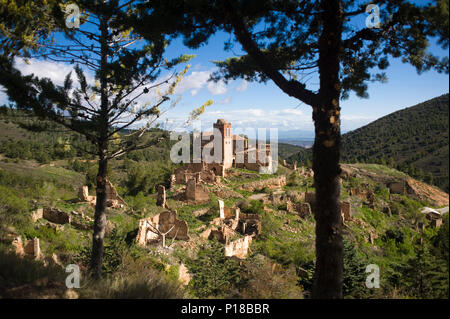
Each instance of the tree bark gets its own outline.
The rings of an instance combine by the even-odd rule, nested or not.
[[[323,24],[323,29],[319,41],[319,68],[320,78],[319,105],[313,107],[313,118],[315,126],[315,140],[313,148],[313,159],[314,181],[316,193],[315,213],[316,225],[316,257],[315,282],[313,290],[313,298],[342,298],[343,249],[342,240],[342,221],[340,207],[340,182],[339,178],[340,170],[339,162],[340,154],[340,109],[339,105],[340,93],[340,82],[339,77],[342,24],[343,14],[340,0],[323,0],[321,4]]]
[[[97,176],[96,201],[94,221],[93,240],[91,260],[90,268],[93,276],[98,279],[101,278],[104,247],[104,239],[106,224],[106,192],[107,170],[107,159],[101,159],[99,162],[99,167]]]

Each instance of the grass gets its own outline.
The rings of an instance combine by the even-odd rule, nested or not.
[[[0,250],[0,297],[2,294],[2,290],[8,288],[32,283],[41,278],[47,278],[51,280],[64,282],[65,274],[63,270],[55,266],[47,266],[46,268],[42,262],[26,258],[21,258],[13,253],[9,253],[1,249]]]

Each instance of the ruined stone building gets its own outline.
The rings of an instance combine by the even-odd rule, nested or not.
[[[233,135],[231,129],[231,124],[224,119],[218,119],[213,126],[216,132],[220,132],[220,140],[214,140],[214,132],[202,132],[197,138],[201,140],[194,141],[194,145],[201,145],[201,154],[207,154],[212,157],[214,156],[214,148],[221,150],[220,158],[215,158],[210,162],[203,161],[203,158],[186,165],[176,170],[174,180],[176,184],[186,184],[191,179],[195,179],[197,183],[203,182],[210,183],[217,183],[216,177],[225,177],[227,169],[234,167],[247,169],[262,172],[273,172],[273,166],[277,164],[277,161],[272,161],[271,154],[270,144],[266,144],[264,148],[256,143],[249,145],[248,139],[239,135]]]

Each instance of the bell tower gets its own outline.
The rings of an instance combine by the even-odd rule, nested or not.
[[[226,119],[218,119],[216,123],[212,126],[217,129],[221,132],[222,138],[222,163],[225,169],[231,168],[233,161],[233,149],[231,129],[231,123],[227,123]]]

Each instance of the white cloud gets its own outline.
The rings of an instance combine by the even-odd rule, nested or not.
[[[242,80],[240,84],[236,89],[237,91],[242,92],[246,91],[248,87],[249,83],[248,81],[244,80]]]
[[[209,82],[207,86],[208,89],[210,93],[211,93],[214,95],[219,95],[224,94],[227,92],[227,88],[225,83],[223,81],[219,81],[217,82]]]
[[[178,94],[182,94],[187,91],[191,90],[190,92],[194,97],[199,91],[199,90],[203,88],[207,82],[212,72],[208,71],[195,71],[184,77],[177,87],[176,89],[176,93]]]
[[[287,108],[279,110],[270,110],[259,108],[245,109],[235,110],[228,110],[224,109],[207,111],[199,117],[203,125],[207,130],[219,118],[223,118],[232,123],[232,127],[235,129],[256,128],[278,128],[279,130],[308,129],[313,129],[312,122],[310,115],[304,115],[301,110],[291,108]]]
[[[25,62],[25,59],[21,58],[16,58],[14,61],[15,67],[24,75],[29,75],[33,74],[40,78],[49,78],[54,84],[59,85],[63,85],[65,77],[68,73],[72,72],[71,79],[76,83],[76,75],[74,70],[72,66],[61,62],[56,62],[52,61],[35,59],[35,58],[28,59],[28,63]],[[88,72],[84,72],[88,83],[92,85],[94,82],[94,77]],[[7,99],[5,94],[0,91],[0,103],[6,103]]]
[[[354,114],[350,114],[348,115],[343,115],[341,116],[341,120],[350,121],[369,121],[374,120],[378,117],[371,115],[362,115]]]
[[[288,109],[283,109],[279,111],[273,111],[273,114],[277,114],[291,116],[302,116],[303,114],[303,112],[301,110],[293,108],[286,108]]]
[[[72,66],[62,63],[55,62],[35,59],[29,59],[29,64],[26,63],[24,59],[18,57],[15,61],[15,67],[23,73],[21,74],[28,75],[33,74],[40,78],[49,78],[54,83],[58,85],[62,85],[67,74],[73,70]],[[74,72],[72,72],[72,78],[74,78]]]

